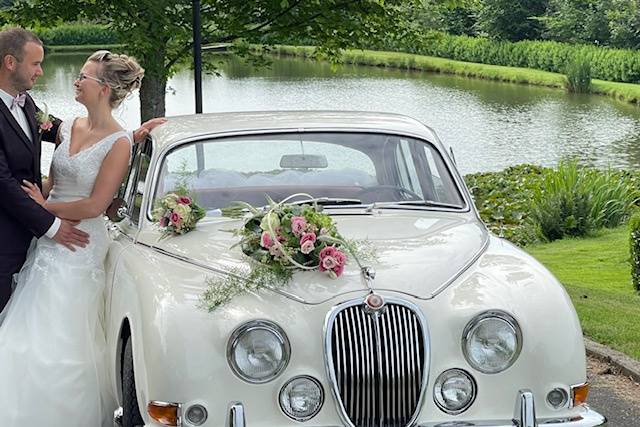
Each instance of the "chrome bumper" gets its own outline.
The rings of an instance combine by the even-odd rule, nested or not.
[[[591,427],[606,426],[607,422],[606,418],[598,413],[586,407],[585,412],[576,417],[561,419],[557,418],[553,419],[536,419],[535,404],[532,391],[526,390],[521,390],[517,396],[513,419],[506,421],[453,421],[433,423],[421,423],[415,427],[534,427],[542,426],[547,427]],[[225,427],[246,427],[246,416],[244,408],[241,402],[232,402],[229,406]],[[325,426],[328,427],[338,427],[336,426]]]

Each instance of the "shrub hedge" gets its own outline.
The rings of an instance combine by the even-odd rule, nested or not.
[[[456,36],[438,32],[426,32],[415,37],[376,46],[368,47],[389,50],[396,50],[469,62],[537,69],[564,74],[568,64],[578,57],[590,64],[593,78],[610,81],[636,83],[640,82],[640,56],[635,50],[617,49],[587,45],[573,44],[550,41],[524,41],[516,42],[496,41],[481,37]]]
[[[117,34],[106,26],[94,24],[63,24],[56,27],[47,29],[35,30],[36,33],[46,46],[50,45],[54,46],[71,45],[75,46],[82,45],[111,45],[119,42]]]
[[[630,227],[630,244],[631,266],[632,281],[634,288],[638,291],[640,291],[640,212],[638,212],[631,217],[629,225]]]

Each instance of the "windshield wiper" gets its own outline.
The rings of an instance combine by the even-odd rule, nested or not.
[[[431,200],[410,200],[408,201],[380,202],[375,202],[371,204],[367,207],[367,212],[371,212],[375,209],[396,208],[402,206],[429,207],[434,207],[454,209],[459,209],[463,206],[443,202],[439,202]]]
[[[321,197],[317,197],[319,198],[308,199],[290,202],[287,203],[297,205],[310,204],[314,204],[322,206],[345,206],[362,205],[361,200],[353,198],[343,198]]]

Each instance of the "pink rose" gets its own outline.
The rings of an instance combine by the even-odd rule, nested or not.
[[[320,229],[319,233],[322,237],[323,236],[328,234],[328,230],[324,227]]]
[[[178,203],[185,205],[190,205],[192,202],[191,198],[186,196],[180,196],[178,200]]]
[[[315,243],[317,238],[316,237],[315,233],[305,233],[302,237],[300,241],[300,244],[301,246],[306,242],[310,241],[311,243]]]
[[[321,270],[333,270],[338,264],[335,258],[331,256],[325,256],[325,257],[321,259]]]
[[[182,219],[180,215],[178,213],[174,212],[173,212],[170,217],[170,222],[177,226],[181,223]]]
[[[328,246],[321,250],[319,255],[320,259],[320,265],[319,267],[320,271],[327,271],[330,277],[334,278],[334,279],[342,275],[346,261],[346,255],[341,251],[337,249],[333,246]]]
[[[269,248],[273,246],[273,241],[272,236],[266,231],[262,233],[260,245],[264,248]]]
[[[315,249],[314,242],[308,240],[301,244],[301,246],[300,251],[304,254],[308,254],[312,252]]]
[[[277,257],[279,257],[283,255],[283,254],[282,250],[280,246],[273,245],[269,248],[269,252],[272,256]]]
[[[307,223],[305,218],[300,216],[294,216],[291,220],[292,226],[291,224],[293,234],[297,237],[299,237],[303,234],[305,229],[307,225]]]
[[[41,124],[40,125],[40,129],[44,131],[46,131],[52,128],[53,127],[53,123],[50,121],[48,121]]]

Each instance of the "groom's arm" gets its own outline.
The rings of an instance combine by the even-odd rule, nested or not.
[[[16,179],[12,176],[4,149],[0,149],[0,209],[3,211],[35,236],[40,237],[46,233],[52,225],[55,219],[55,216],[43,208],[34,201],[22,190],[20,185]]]

